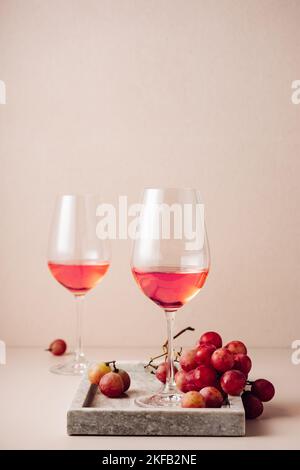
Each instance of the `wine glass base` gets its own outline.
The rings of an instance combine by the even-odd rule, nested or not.
[[[182,394],[176,392],[171,393],[162,393],[143,396],[135,399],[135,402],[138,406],[148,408],[154,407],[177,408],[181,406],[181,402]]]
[[[86,372],[88,365],[88,363],[85,358],[81,358],[79,359],[81,360],[77,361],[75,359],[64,364],[59,364],[55,365],[50,368],[50,372],[61,375],[81,376]]]

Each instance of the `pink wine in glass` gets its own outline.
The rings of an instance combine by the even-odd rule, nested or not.
[[[109,263],[95,264],[97,263],[83,264],[69,264],[52,262],[48,262],[49,269],[56,280],[62,285],[76,295],[84,295],[98,283],[106,273],[109,267]]]
[[[137,282],[144,294],[161,307],[166,310],[176,310],[184,305],[188,301],[196,295],[199,290],[204,284],[208,274],[208,269],[203,270],[199,270],[187,268],[182,268],[154,267],[143,269],[133,268],[132,271]]]

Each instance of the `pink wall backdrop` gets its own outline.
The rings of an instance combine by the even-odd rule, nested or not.
[[[0,249],[1,262],[0,337],[10,345],[45,345],[55,337],[73,338],[74,310],[71,296],[51,278],[46,265],[47,237],[55,193],[100,192],[106,202],[116,203],[119,195],[128,195],[130,203],[137,201],[144,186],[190,186],[199,188],[204,196],[213,267],[204,290],[178,314],[178,329],[191,324],[199,331],[216,328],[228,339],[242,338],[252,346],[289,346],[300,333],[299,235],[300,167],[300,106],[291,102],[291,82],[300,78],[300,2],[296,0],[162,0],[0,0],[0,79],[6,82],[8,104],[0,106],[0,212],[1,216]],[[104,346],[153,346],[161,344],[166,333],[163,313],[139,292],[130,274],[130,241],[114,241],[111,271],[104,280],[86,299],[85,344]],[[197,336],[190,335],[184,342],[188,343]]]

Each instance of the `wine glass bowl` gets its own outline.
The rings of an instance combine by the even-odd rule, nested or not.
[[[166,384],[157,394],[144,396],[136,400],[138,405],[146,407],[150,406],[169,407],[178,406],[181,399],[181,393],[177,390],[174,377],[173,328],[175,317],[175,312],[182,307],[198,293],[205,283],[209,271],[210,259],[208,244],[204,220],[204,209],[199,192],[193,189],[169,188],[171,189],[146,189],[143,194],[140,215],[137,230],[137,234],[133,247],[131,266],[134,278],[144,294],[165,311],[167,321],[168,343],[168,353],[167,357],[168,367]]]
[[[64,263],[48,262],[48,266],[54,278],[63,286],[76,296],[84,295],[97,285],[106,273],[109,267],[109,263],[100,263],[85,261],[87,262],[78,262]]]
[[[136,268],[132,268],[133,275],[144,294],[154,302],[165,310],[172,311],[176,311],[195,296],[204,284],[209,270],[201,270],[185,267],[176,268],[170,267],[159,266],[150,268],[152,269],[143,271]]]
[[[83,310],[83,302],[86,294],[98,284],[107,272],[109,267],[110,253],[108,243],[97,236],[97,219],[96,212],[99,201],[94,195],[64,195],[57,198],[50,230],[48,250],[48,267],[55,280],[74,295],[76,305],[77,319],[76,344],[75,357],[72,361],[51,367],[51,372],[67,375],[81,375],[87,369],[87,361],[82,349],[82,343],[81,326]]]

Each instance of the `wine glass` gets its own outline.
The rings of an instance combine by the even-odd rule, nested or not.
[[[67,363],[54,366],[50,369],[54,373],[66,375],[82,375],[87,367],[87,361],[83,352],[81,327],[84,301],[86,294],[97,285],[108,271],[110,256],[108,242],[99,238],[96,233],[97,221],[96,213],[98,200],[94,195],[79,195],[72,194],[57,197],[50,231],[48,251],[48,266],[54,278],[74,295],[77,315],[75,358]]]
[[[133,276],[144,294],[164,310],[167,322],[168,353],[167,358],[167,379],[165,385],[157,394],[144,396],[135,400],[138,405],[146,407],[175,407],[180,404],[181,394],[176,387],[174,376],[173,328],[176,311],[195,296],[203,286],[208,275],[210,262],[209,249],[204,220],[204,207],[201,201],[199,191],[192,189],[185,189],[171,188],[169,189],[146,189],[143,194],[142,202],[132,254],[131,265]]]

